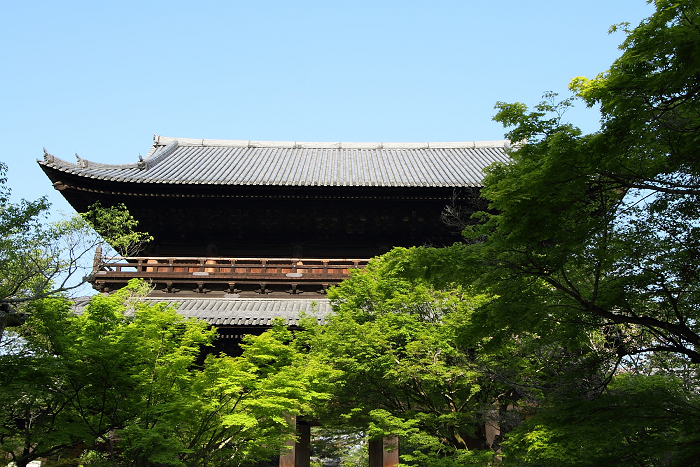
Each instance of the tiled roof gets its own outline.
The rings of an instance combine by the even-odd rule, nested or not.
[[[283,186],[369,186],[392,187],[454,187],[481,186],[483,169],[495,162],[509,162],[507,141],[427,143],[343,143],[275,142],[187,139],[155,136],[153,145],[145,158],[141,161],[129,164],[115,165],[97,163],[79,158],[76,164],[68,162],[46,153],[41,165],[64,172],[98,180],[155,184]]]
[[[189,297],[169,298],[148,297],[141,300],[147,303],[167,303],[177,306],[178,312],[185,317],[193,317],[204,320],[209,324],[217,326],[269,326],[275,318],[282,318],[286,325],[297,325],[302,314],[310,317],[316,317],[318,324],[325,324],[325,317],[332,313],[328,299],[294,299],[288,298],[282,299],[262,298],[258,299],[234,298],[195,298]],[[75,300],[74,310],[80,314],[89,302],[89,297],[81,297]]]

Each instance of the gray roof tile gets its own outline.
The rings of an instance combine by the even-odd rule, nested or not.
[[[507,141],[427,143],[336,143],[233,141],[174,138],[155,136],[153,145],[145,159],[138,163],[115,165],[96,163],[81,159],[77,165],[47,154],[40,164],[68,173],[101,180],[143,183],[289,186],[456,187],[481,186],[482,170],[495,162],[508,162]]]
[[[283,299],[263,298],[195,298],[189,297],[171,298],[147,297],[142,299],[145,303],[165,303],[176,306],[179,314],[204,320],[211,325],[252,326],[259,325],[270,326],[275,318],[282,318],[286,325],[297,325],[302,314],[310,317],[316,317],[318,324],[324,324],[327,316],[332,313],[328,299],[297,299],[287,298]],[[90,297],[81,297],[75,300],[74,310],[81,315]]]

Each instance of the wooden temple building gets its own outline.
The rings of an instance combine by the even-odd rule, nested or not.
[[[441,212],[454,201],[467,206],[477,198],[484,168],[497,161],[508,162],[506,141],[430,143],[343,143],[275,142],[171,138],[156,135],[147,156],[128,164],[99,163],[80,158],[73,164],[47,153],[38,162],[55,187],[79,213],[98,201],[105,207],[123,203],[139,224],[139,228],[155,238],[138,257],[99,260],[92,284],[101,293],[118,289],[134,276],[148,280],[154,286],[150,299],[178,303],[180,313],[202,319],[218,329],[217,348],[235,354],[241,335],[264,332],[278,316],[293,327],[302,312],[322,322],[331,310],[325,295],[327,288],[346,278],[350,270],[363,267],[369,259],[396,246],[445,245],[459,240],[453,229],[441,222]],[[280,466],[308,466],[308,426],[297,424],[300,438],[294,451],[280,458]],[[398,460],[397,450],[386,449],[381,440],[370,444],[370,467],[394,465]]]

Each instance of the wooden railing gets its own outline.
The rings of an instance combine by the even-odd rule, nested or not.
[[[321,281],[338,282],[348,277],[351,270],[365,267],[369,259],[302,259],[280,258],[203,258],[181,257],[104,257],[99,261],[95,261],[94,279],[121,278],[137,277],[164,280],[181,279],[195,279],[199,281],[216,280],[271,280],[289,282]]]

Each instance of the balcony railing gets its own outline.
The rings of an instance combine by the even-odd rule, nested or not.
[[[193,284],[193,291],[209,291],[217,288],[229,293],[236,292],[238,286],[256,286],[255,292],[265,294],[268,286],[290,286],[288,293],[300,293],[304,286],[320,286],[319,292],[349,277],[351,271],[365,267],[369,259],[321,259],[277,258],[204,258],[182,257],[103,257],[95,261],[92,284],[98,289],[106,287],[112,289],[135,277],[142,278],[156,284],[163,284],[165,289],[171,289],[179,284]]]

